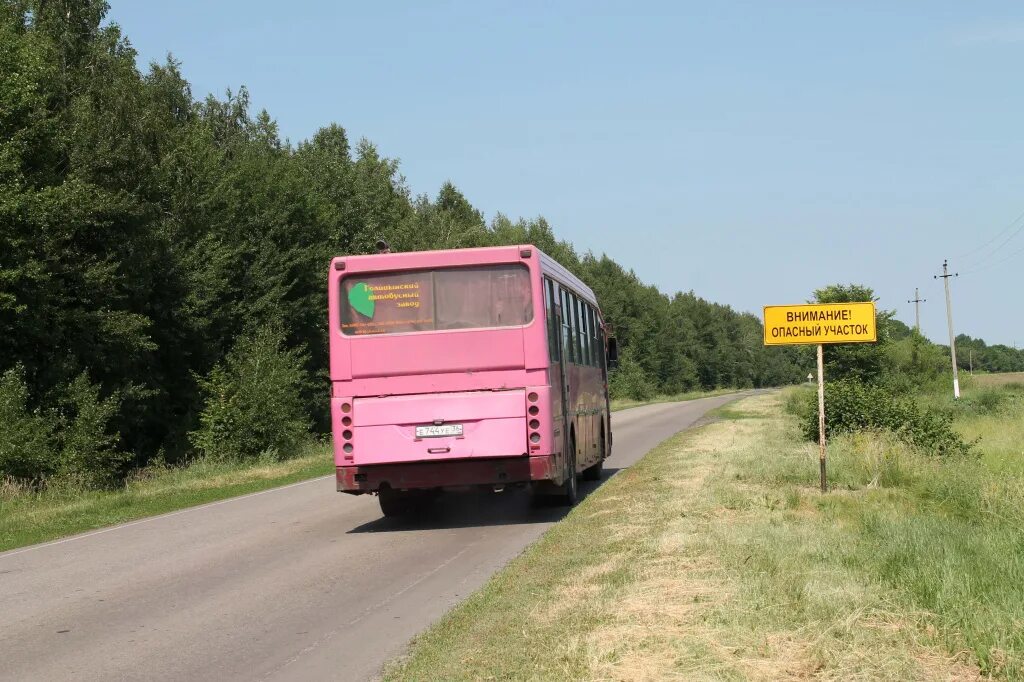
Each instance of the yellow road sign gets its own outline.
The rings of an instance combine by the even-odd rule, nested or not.
[[[823,344],[875,342],[877,337],[876,310],[874,302],[792,305],[784,306],[764,306],[764,345]]]

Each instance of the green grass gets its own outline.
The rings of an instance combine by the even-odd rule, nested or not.
[[[975,391],[965,392],[955,424],[958,431],[969,441],[979,440],[979,449],[982,460],[992,472],[1024,478],[1024,383],[1006,382],[993,384],[983,384]]]
[[[820,525],[819,536],[831,528],[842,541],[823,551],[821,546],[795,552],[786,563],[795,569],[804,562],[825,559],[828,565],[854,570],[890,593],[903,612],[919,614],[934,632],[933,639],[951,653],[967,652],[967,659],[989,675],[1015,679],[1024,678],[1024,466],[1020,444],[1024,434],[1024,405],[1009,403],[992,412],[977,414],[966,408],[954,426],[970,439],[977,439],[977,458],[940,459],[914,449],[884,434],[858,433],[839,438],[829,445],[829,473],[834,492],[810,505]],[[809,483],[805,462],[793,455],[769,461],[753,457],[738,463],[738,479],[787,491],[798,490]],[[768,538],[785,536],[787,529],[768,528]],[[782,560],[786,553],[774,553],[774,560]]]
[[[1024,679],[1024,475],[1021,471],[1024,411],[1011,395],[980,409],[964,408],[955,426],[978,440],[976,457],[941,460],[881,433],[863,433],[836,438],[829,446],[830,493],[817,492],[817,447],[800,439],[794,417],[785,411],[794,391],[788,391],[749,398],[719,413],[720,421],[671,439],[604,485],[478,592],[417,639],[406,657],[386,669],[385,679],[825,679]]]
[[[7,550],[158,514],[263,490],[332,473],[334,469],[329,447],[317,445],[294,459],[253,463],[221,463],[200,460],[187,467],[157,468],[143,471],[120,489],[109,491],[87,491],[72,485],[56,483],[42,492],[32,492],[16,485],[0,483],[0,551]]]
[[[727,388],[720,389],[693,391],[679,394],[669,395],[657,395],[648,400],[636,400],[625,398],[611,399],[611,411],[617,411],[652,404],[687,401],[727,394],[736,392],[741,389]]]

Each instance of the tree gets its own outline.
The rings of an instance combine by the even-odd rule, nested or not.
[[[310,424],[321,433],[329,428],[325,271],[333,255],[370,253],[381,237],[398,250],[534,244],[592,286],[623,351],[624,365],[611,379],[615,390],[637,395],[721,386],[745,386],[793,380],[799,364],[789,350],[762,348],[760,320],[687,293],[667,296],[606,255],[580,254],[542,217],[514,219],[497,212],[489,221],[454,184],[446,181],[433,196],[412,197],[397,160],[384,157],[368,139],[352,143],[343,126],[332,123],[295,147],[282,138],[269,112],[253,110],[245,87],[197,101],[173,56],[139,71],[135,53],[116,25],[106,22],[107,3],[97,0],[9,0],[0,3],[0,371],[5,413],[18,440],[31,444],[31,453],[14,457],[9,441],[0,440],[0,471],[33,480],[60,473],[105,486],[159,453],[173,463],[196,455],[251,457],[258,449],[288,452]],[[260,432],[250,357],[263,357],[275,371],[276,422]],[[270,341],[258,332],[276,330]]]
[[[51,474],[57,466],[58,458],[53,442],[53,420],[38,410],[31,410],[29,403],[29,392],[25,382],[23,367],[15,366],[0,375],[0,421],[5,426],[0,431],[0,477],[11,477],[22,480],[37,480]]]
[[[301,396],[301,387],[307,380],[304,369],[304,358],[299,351],[284,348],[284,331],[266,326],[242,336],[226,357],[225,362],[214,367],[207,378],[200,381],[206,400],[200,419],[200,427],[190,435],[200,454],[213,459],[237,461],[267,456],[277,459],[291,457],[308,434],[309,421]]]
[[[890,323],[894,314],[890,311],[877,311],[878,343],[838,344],[830,344],[825,350],[825,366],[826,376],[830,379],[850,378],[868,382],[874,382],[882,379],[886,363],[885,358],[888,345],[891,341]],[[821,303],[871,302],[878,301],[870,287],[854,284],[845,285],[833,284],[814,291],[815,302]]]
[[[117,394],[101,398],[99,386],[92,383],[84,371],[71,382],[62,401],[64,407],[58,436],[61,446],[59,473],[77,480],[90,487],[109,487],[117,484],[127,471],[133,455],[119,448],[120,437],[110,429],[110,424],[117,414],[120,406],[120,398]]]

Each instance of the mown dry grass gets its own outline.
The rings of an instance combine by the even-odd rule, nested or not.
[[[972,380],[976,385],[986,387],[994,387],[1005,386],[1011,384],[1019,384],[1024,386],[1024,372],[1010,372],[1006,373],[982,374],[971,375]]]
[[[196,505],[245,494],[331,473],[334,465],[327,446],[311,446],[306,453],[289,460],[240,463],[199,460],[186,467],[155,467],[140,471],[121,488],[108,491],[87,491],[71,482],[53,481],[43,492],[36,492],[22,485],[0,481],[0,551]]]
[[[783,415],[779,394],[748,398],[727,411],[734,417],[673,438],[650,453],[643,461],[612,479],[485,587],[415,641],[408,655],[385,671],[385,679],[558,679],[637,680],[750,679],[755,680],[814,679],[973,680],[981,677],[976,654],[965,645],[955,625],[915,603],[905,592],[865,569],[859,520],[841,514],[842,499],[864,494],[848,488],[823,500],[815,488],[817,450],[799,441],[791,420]],[[1008,674],[1010,662],[998,669],[986,663],[996,676]],[[886,496],[878,483],[865,494]]]

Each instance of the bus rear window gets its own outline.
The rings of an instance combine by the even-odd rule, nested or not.
[[[529,323],[533,318],[529,272],[525,266],[517,264],[497,264],[481,266],[353,275],[342,280],[341,313],[342,332],[348,335],[357,335],[515,326]]]

